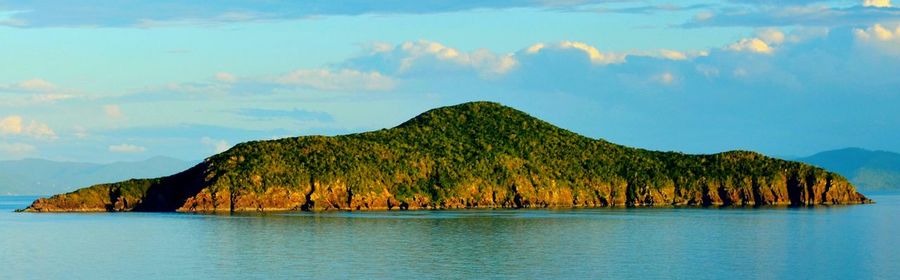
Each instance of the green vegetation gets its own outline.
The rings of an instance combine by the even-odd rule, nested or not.
[[[739,151],[708,155],[692,155],[636,149],[581,136],[496,103],[476,102],[430,110],[392,129],[332,137],[311,136],[242,143],[183,173],[145,184],[132,182],[94,187],[109,191],[120,187],[134,206],[115,210],[244,211],[310,209],[395,209],[498,207],[591,207],[621,205],[730,205],[863,203],[868,201],[839,175],[804,164],[775,159],[751,152]],[[32,206],[32,211],[52,210],[53,201],[62,199],[55,197]],[[112,195],[106,203],[111,205],[119,197]],[[131,196],[144,193],[144,197]]]

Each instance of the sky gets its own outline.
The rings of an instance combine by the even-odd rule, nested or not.
[[[500,102],[577,133],[634,147],[692,153],[713,153],[738,149],[785,157],[803,156],[830,149],[853,147],[900,152],[900,4],[888,0],[832,1],[801,0],[649,1],[610,0],[370,1],[184,1],[172,0],[84,1],[0,0],[0,160],[35,158],[68,161],[104,162],[138,160],[160,155],[197,161],[244,141],[308,135],[338,135],[392,127],[431,108],[481,100]]]

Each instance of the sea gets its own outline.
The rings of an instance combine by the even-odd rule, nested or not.
[[[42,214],[12,212],[29,204],[36,196],[0,196],[0,279],[513,279],[900,279],[900,193],[870,194],[877,204],[867,205],[804,207],[638,208],[576,209],[283,213],[245,214],[121,213]]]

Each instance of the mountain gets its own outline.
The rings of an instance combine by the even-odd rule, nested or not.
[[[134,178],[150,178],[162,176],[183,170],[191,166],[193,164],[180,160],[167,157],[155,157],[143,161],[131,162],[118,162],[107,164],[84,163],[74,162],[61,162],[38,159],[29,159],[6,161],[0,161],[0,194],[11,195],[37,195],[50,194],[71,191],[79,187],[105,182],[111,182]]]
[[[557,127],[511,108],[488,102],[474,102],[430,110],[394,128],[333,137],[311,136],[242,143],[191,168],[172,176],[99,185],[36,201],[24,211],[182,211],[186,212],[241,211],[335,210],[575,207],[687,205],[802,205],[871,203],[842,176],[810,165],[771,158],[754,152],[736,151],[710,155],[690,155],[674,152],[661,152],[632,148],[582,136]]]
[[[886,151],[873,151],[857,148],[846,148],[844,149],[822,152],[808,157],[797,159],[799,161],[829,169],[841,174],[846,177],[861,190],[869,192],[880,191],[896,191],[900,190],[900,154]]]

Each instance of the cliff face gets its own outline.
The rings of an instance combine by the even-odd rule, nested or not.
[[[332,137],[313,136],[243,143],[192,168],[172,176],[99,185],[36,201],[24,211],[46,212],[67,211],[172,211],[195,212],[232,211],[357,210],[581,207],[692,205],[793,205],[854,204],[871,202],[841,176],[809,165],[770,158],[756,153],[739,151],[710,155],[690,155],[634,149],[580,136],[531,117],[521,112],[492,103],[478,102],[436,109],[425,113],[395,128],[365,133]]]

